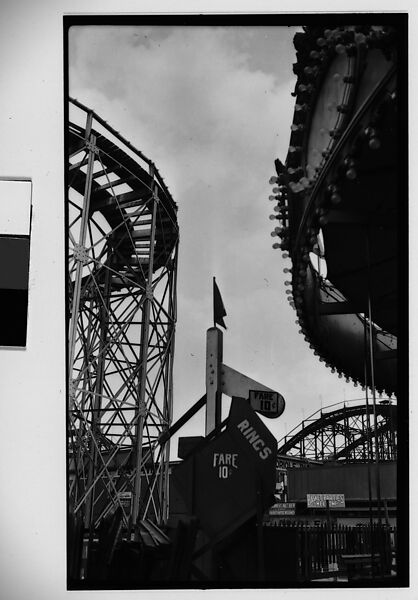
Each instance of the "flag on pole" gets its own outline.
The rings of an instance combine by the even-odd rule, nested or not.
[[[213,299],[214,321],[214,325],[218,324],[224,328],[227,329],[227,328],[224,322],[223,317],[227,315],[224,306],[220,292],[218,287],[216,283],[215,277],[213,277]]]

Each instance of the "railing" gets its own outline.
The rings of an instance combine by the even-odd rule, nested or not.
[[[299,581],[310,581],[321,578],[346,577],[355,578],[355,576],[380,579],[395,575],[396,567],[394,560],[396,556],[396,528],[374,525],[347,526],[343,525],[325,524],[314,526],[307,525],[302,522],[284,521],[268,529],[275,529],[277,533],[277,542],[280,543],[280,533],[285,531],[287,540],[292,540]],[[350,562],[350,569],[346,567]],[[280,569],[279,563],[276,569]]]

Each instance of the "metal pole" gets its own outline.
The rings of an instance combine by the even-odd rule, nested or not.
[[[330,508],[329,499],[327,499],[326,502],[326,508],[327,522],[328,526],[330,526],[331,520],[330,512]]]
[[[69,355],[68,357],[70,384],[72,380],[72,373],[75,350],[75,345],[77,333],[77,329],[83,271],[84,262],[81,254],[77,257],[73,257],[77,262],[76,272],[72,302],[72,310],[69,331]],[[96,136],[90,133],[89,140],[85,142],[89,150],[87,170],[86,175],[85,188],[81,221],[78,249],[83,249],[85,245],[90,206],[91,190],[95,157]],[[90,112],[87,119],[86,131],[91,131],[91,126],[92,115]]]
[[[69,328],[68,369],[70,394],[69,399],[70,410],[72,409],[75,401],[74,392],[72,389],[73,369],[79,312],[85,252],[85,245],[89,216],[91,193],[95,155],[96,136],[91,133],[93,114],[89,111],[86,121],[86,146],[88,149],[88,160],[82,209],[80,227],[78,248],[74,250],[74,258],[77,262],[72,301],[71,310],[71,316]],[[83,576],[86,575],[85,569],[87,565],[87,554],[89,541],[87,545],[83,545]],[[85,516],[86,520],[85,523],[88,528],[87,517]],[[76,253],[77,249],[79,253],[77,257]]]
[[[175,346],[175,331],[177,315],[176,298],[176,290],[177,284],[176,280],[177,270],[177,245],[176,245],[174,257],[169,275],[170,279],[170,299],[169,314],[173,316],[170,341],[169,359],[166,368],[168,384],[167,395],[167,403],[165,404],[164,417],[169,429],[171,425],[173,406],[173,361]],[[161,480],[161,495],[162,499],[161,516],[161,522],[164,523],[168,520],[169,514],[169,477],[170,445],[170,437],[164,445],[163,473]]]
[[[158,202],[158,189],[155,187],[153,191],[153,207],[151,228],[150,245],[149,265],[146,292],[146,296],[144,301],[141,337],[141,366],[140,377],[138,385],[138,421],[136,429],[136,447],[135,478],[132,508],[132,520],[131,524],[134,528],[138,522],[141,488],[141,481],[143,430],[147,411],[145,397],[146,399],[146,389],[148,362],[149,332],[150,322],[150,310],[153,299],[152,282],[154,263],[154,253],[156,222],[156,214]]]
[[[96,384],[94,392],[93,409],[91,416],[90,440],[91,448],[90,447],[91,456],[89,466],[87,484],[87,489],[91,488],[90,494],[88,494],[86,500],[85,525],[89,532],[87,551],[86,574],[88,577],[91,564],[91,548],[94,540],[95,524],[94,505],[95,499],[96,485],[93,483],[96,477],[98,453],[98,448],[94,441],[100,429],[100,421],[101,417],[100,413],[103,390],[105,371],[105,360],[108,329],[108,308],[110,299],[111,287],[111,281],[110,272],[107,268],[105,275],[105,281],[103,297],[105,304],[100,306],[100,337],[96,380]]]
[[[258,577],[259,581],[265,581],[265,572],[264,549],[263,522],[263,516],[261,488],[262,484],[260,479],[259,484],[257,488],[257,520],[256,524],[257,532],[257,567]]]
[[[373,451],[370,436],[370,431],[371,427],[370,422],[370,414],[368,394],[368,384],[369,382],[367,356],[368,358],[367,343],[367,324],[364,318],[364,366],[365,380],[366,402],[366,422],[367,434],[366,438],[367,444],[367,466],[368,488],[369,512],[370,540],[370,546],[372,562],[374,561],[375,552],[374,549],[373,524],[372,491],[371,470],[371,460]]]
[[[96,475],[97,458],[98,454],[97,445],[93,443],[93,439],[99,431],[100,427],[100,419],[101,399],[103,391],[105,368],[105,362],[108,327],[108,308],[110,299],[111,285],[110,271],[106,268],[103,298],[105,304],[100,306],[100,339],[97,360],[97,365],[96,384],[93,396],[93,410],[91,416],[91,450],[92,456],[89,464],[89,468],[87,484],[87,489],[90,488]],[[86,506],[86,527],[90,528],[90,544],[92,540],[94,531],[94,509],[95,487],[93,487],[87,499]]]
[[[223,335],[221,331],[215,327],[207,329],[206,360],[206,394],[207,398],[206,407],[205,436],[209,435],[212,431],[218,427],[221,422],[221,405],[222,385],[221,378],[223,354]]]
[[[372,310],[371,295],[371,279],[370,256],[370,247],[368,231],[367,229],[366,232],[367,262],[368,274],[368,284],[367,288],[368,292],[368,314],[369,336],[369,352],[370,372],[372,396],[373,406],[375,452],[376,476],[376,480],[378,508],[378,522],[381,526],[381,498],[380,475],[379,449],[378,442],[377,412],[376,409],[376,396],[374,372],[374,358],[373,335]]]

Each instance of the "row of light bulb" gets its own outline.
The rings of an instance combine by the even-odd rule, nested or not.
[[[309,343],[309,347],[313,350],[314,355],[319,357],[319,361],[325,363],[325,366],[329,368],[332,373],[338,373],[339,380],[344,377],[342,371],[333,366],[324,359],[306,334],[306,330],[300,328],[299,333],[304,336],[305,341]],[[290,289],[286,289],[285,292],[290,305],[294,309],[296,309],[296,305],[293,297],[293,291]],[[346,375],[345,379],[346,383],[352,383],[355,387],[359,387],[359,381]],[[277,195],[270,195],[270,200],[276,200],[277,196],[280,192],[280,188],[273,188],[273,193]],[[272,185],[277,184],[278,180],[277,176],[272,176],[268,182]],[[336,190],[336,186],[330,186],[330,194],[332,191],[332,197],[337,198]],[[283,230],[277,227],[272,231],[272,236],[278,235]],[[286,274],[293,274],[293,268],[286,267],[282,270]],[[300,317],[296,320],[296,324],[302,327],[303,323],[303,319]],[[303,284],[298,284],[298,292],[301,293],[305,290]],[[299,271],[300,275],[306,275],[306,269],[302,267]],[[292,286],[292,281],[287,280],[283,283],[287,287]],[[289,258],[289,253],[284,253],[282,258]],[[281,244],[275,243],[273,247],[278,248]],[[378,390],[380,397],[383,391]],[[363,391],[366,389],[364,385],[361,387]],[[297,312],[299,313],[300,308]]]
[[[348,51],[353,51],[358,47],[364,47],[369,46],[383,39],[386,34],[382,28],[378,26],[372,26],[366,35],[361,31],[355,31],[354,28],[334,29],[325,29],[322,36],[318,37],[316,41],[318,47],[324,50],[327,46],[334,47],[337,54],[342,54]]]
[[[295,193],[299,193],[310,187],[319,169],[317,166],[314,177],[303,176],[296,182],[289,182],[289,188]],[[317,45],[322,46],[330,45],[334,38],[342,33],[338,30],[325,30],[324,34],[325,38]],[[348,156],[346,178],[354,180],[357,176],[354,160]],[[380,142],[374,132],[366,130],[366,134],[369,138],[369,148],[374,149],[380,148]],[[346,108],[337,106],[336,102],[331,102],[326,106],[329,111],[337,110],[341,113],[346,112]],[[293,291],[286,290],[289,303],[296,310],[296,303],[301,306],[301,299],[295,301],[292,297]],[[316,77],[319,71],[317,67],[305,67],[305,75]],[[366,36],[359,31],[354,37],[356,44],[362,44],[367,41]],[[342,199],[335,188],[331,194],[331,203],[338,204]],[[311,93],[313,89],[312,84],[302,84],[298,86],[298,91]],[[274,195],[269,196],[269,200],[277,200],[281,194],[281,190],[276,186],[272,191]],[[306,103],[302,104],[296,103],[295,112],[302,111],[306,112],[310,109]],[[293,123],[290,129],[294,132],[303,132],[306,126]],[[323,137],[328,134],[331,138],[335,137],[335,129],[331,131],[322,128],[319,133]],[[344,53],[347,47],[343,44],[338,44],[334,46],[337,53]],[[289,154],[301,152],[302,147],[289,146]],[[276,227],[271,234],[273,237],[282,234],[284,229]],[[279,183],[278,176],[272,176],[268,182],[272,185]],[[321,154],[326,161],[329,155],[329,144]],[[342,76],[339,72],[333,75],[334,82],[339,82]],[[319,58],[321,53],[312,50],[310,58]],[[343,79],[348,83],[353,83],[354,79],[347,76]],[[298,292],[303,292],[304,284],[298,284]],[[274,243],[272,248],[281,248],[281,243]],[[326,363],[333,373],[338,369]],[[281,254],[284,259],[289,258],[288,252]],[[315,148],[313,153],[317,156],[321,153]],[[280,211],[279,205],[274,207],[275,213]],[[271,220],[277,219],[278,215],[270,215]],[[291,269],[285,268],[284,273],[291,273]],[[292,285],[292,281],[285,281],[286,286]],[[353,379],[354,387],[358,385],[357,381]],[[342,373],[338,371],[339,378],[343,377]],[[306,172],[314,169],[306,167]],[[315,349],[314,355],[320,355]],[[321,363],[326,361],[320,357]],[[351,381],[348,376],[345,381]],[[288,172],[292,173],[289,167]],[[310,340],[305,336],[306,341]]]

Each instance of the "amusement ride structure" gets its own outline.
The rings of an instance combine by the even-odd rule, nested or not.
[[[294,39],[297,60],[293,67],[297,78],[294,94],[296,100],[289,147],[285,163],[275,160],[276,173],[270,180],[275,213],[269,219],[280,222],[270,235],[280,238],[272,247],[283,250],[283,259],[290,258],[292,265],[283,270],[290,275],[286,283],[289,303],[296,313],[299,331],[319,360],[334,373],[366,391],[362,404],[344,404],[316,412],[279,442],[278,459],[283,461],[286,457],[326,466],[330,463],[349,470],[349,463],[367,463],[370,517],[375,494],[377,507],[382,505],[383,473],[396,473],[398,412],[392,397],[398,395],[398,368],[405,370],[406,361],[398,362],[398,338],[403,332],[398,303],[401,294],[398,276],[403,241],[398,238],[398,224],[405,218],[407,194],[403,186],[406,164],[402,157],[404,134],[400,125],[403,87],[399,85],[400,67],[403,63],[400,29],[392,26],[306,26]]]
[[[397,394],[398,286],[398,217],[406,199],[400,190],[399,177],[402,168],[398,124],[398,41],[396,28],[366,26],[353,27],[305,27],[303,33],[296,34],[294,42],[298,54],[294,69],[297,79],[295,93],[296,101],[289,149],[285,165],[276,159],[276,175],[269,180],[275,186],[270,197],[276,204],[272,218],[281,222],[271,234],[281,239],[272,247],[282,249],[293,263],[284,271],[290,273],[289,301],[296,311],[301,334],[321,361],[333,371],[372,392],[374,401],[376,393]]]
[[[367,406],[361,401],[339,403],[317,411],[304,420],[278,443],[278,454],[313,461],[337,461],[349,463],[373,461],[375,457],[375,448],[374,441],[377,434],[378,441],[377,446],[380,461],[394,461],[397,457],[397,428],[396,405],[386,400],[376,406],[376,423],[373,415],[368,414]]]
[[[161,442],[161,436],[170,426],[172,415],[172,378],[176,307],[176,277],[178,240],[177,207],[155,165],[96,114],[75,100],[70,100],[68,150],[68,282],[69,314],[68,355],[69,399],[68,414],[69,506],[72,517],[80,521],[92,540],[101,521],[120,508],[124,528],[133,529],[142,518],[161,525],[168,517],[169,441]]]

